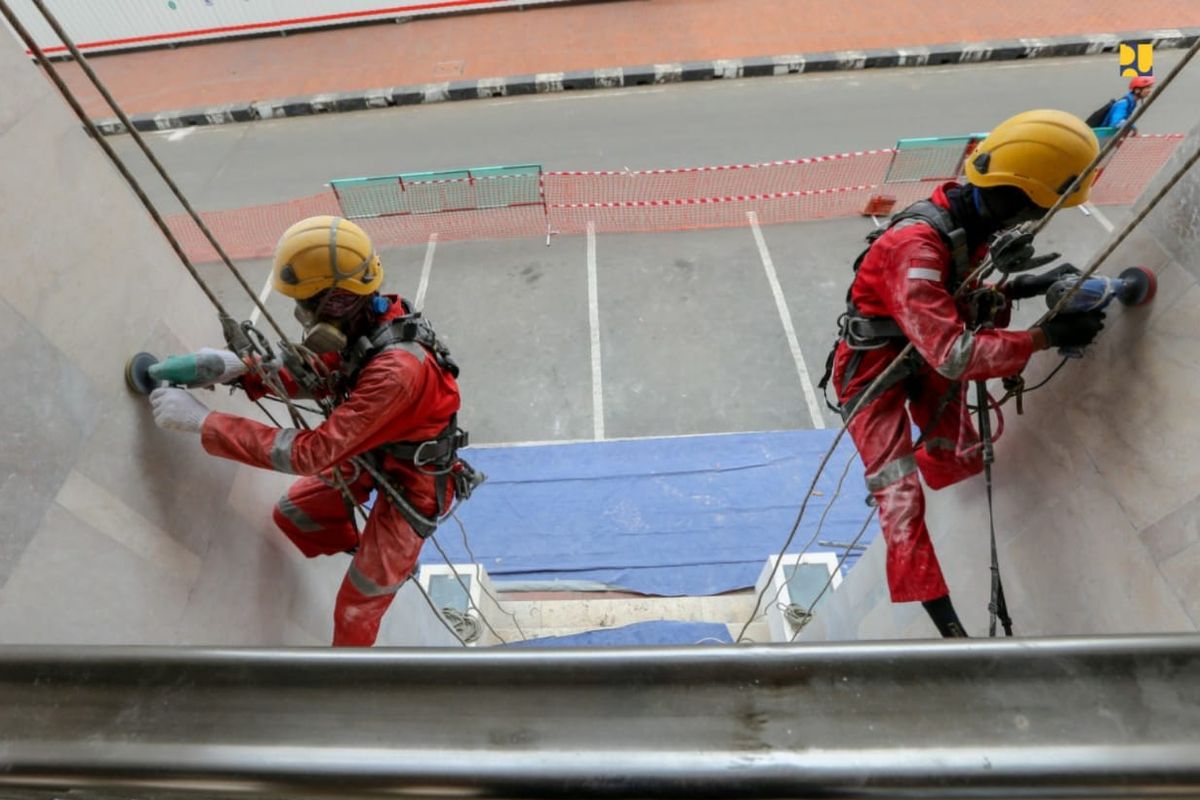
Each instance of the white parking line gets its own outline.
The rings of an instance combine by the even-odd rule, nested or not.
[[[801,351],[787,304],[777,277],[775,268],[757,219],[756,213],[750,210],[747,214],[767,277],[802,386],[814,428],[825,429],[822,412]]]
[[[597,266],[595,228],[594,223],[589,221],[587,225],[587,258],[589,319],[591,350],[593,415],[594,440],[605,440],[601,358],[601,347],[599,323]]]
[[[272,288],[272,283],[273,271],[268,271],[267,278],[258,296],[259,303],[264,306]],[[255,305],[249,317],[250,325],[256,325],[261,313],[259,305]]]
[[[1080,206],[1081,211],[1087,216],[1094,217],[1099,224],[1104,227],[1106,231],[1111,233],[1114,229],[1114,226],[1101,211],[1089,202]]]
[[[437,231],[430,234],[417,292],[414,302],[414,306],[416,310],[422,310],[424,306],[424,300],[427,292],[433,260],[436,248],[438,236]]]

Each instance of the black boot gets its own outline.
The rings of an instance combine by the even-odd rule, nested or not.
[[[943,638],[969,638],[955,611],[948,594],[933,600],[923,601],[923,606]]]

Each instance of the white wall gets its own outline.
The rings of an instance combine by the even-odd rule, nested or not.
[[[0,252],[0,413],[0,643],[213,644],[264,645],[329,643],[333,600],[349,558],[305,560],[272,528],[271,508],[290,478],[209,457],[196,438],[155,428],[145,399],[130,393],[123,383],[123,364],[134,351],[183,352],[223,341],[214,311],[183,269],[126,184],[48,82],[13,40],[0,36]],[[385,626],[391,642],[444,642],[448,639],[419,596],[406,589]],[[205,395],[212,406],[243,413],[255,408],[243,399],[214,391]]]
[[[412,16],[489,9],[500,9],[560,2],[565,0],[373,0],[141,0],[135,3],[125,0],[46,0],[46,5],[82,50],[91,51],[160,46],[167,44],[257,33],[267,33]],[[30,0],[10,0],[17,15],[47,53],[56,54],[65,50]]]
[[[1094,634],[1198,630],[1200,619],[1200,167],[1194,166],[1100,270],[1111,275],[1130,265],[1143,265],[1158,273],[1158,298],[1146,308],[1110,310],[1106,329],[1086,359],[1070,364],[1044,389],[1028,397],[1023,417],[1008,409],[1008,428],[998,444],[995,471],[996,520],[1006,595],[1019,635]],[[928,521],[959,612],[971,635],[986,635],[989,568],[986,503],[982,478],[928,495]],[[919,604],[891,605],[884,580],[884,541],[879,538],[805,632],[804,640],[911,637],[935,634]],[[1199,127],[1179,147],[1133,209],[1138,212],[1200,144]],[[1058,360],[1041,354],[1026,372],[1030,385],[1041,379]]]

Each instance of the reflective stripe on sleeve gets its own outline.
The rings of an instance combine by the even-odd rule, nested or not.
[[[974,346],[974,333],[969,330],[965,330],[952,345],[944,363],[936,369],[938,373],[952,380],[958,379],[966,369],[972,357]]]
[[[914,267],[908,269],[907,274],[908,279],[913,280],[925,280],[939,282],[943,279],[940,272],[933,269]]]
[[[270,459],[274,468],[278,471],[290,474],[295,474],[292,466],[291,453],[294,440],[299,431],[295,429],[280,429],[276,435],[270,454]]]

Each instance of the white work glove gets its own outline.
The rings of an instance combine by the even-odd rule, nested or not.
[[[208,408],[185,390],[177,388],[158,388],[151,393],[150,398],[155,423],[163,429],[191,433],[200,433],[204,421],[210,412]]]
[[[206,364],[211,363],[215,364],[216,358],[221,360],[223,367],[219,377],[214,378],[211,382],[225,384],[242,376],[248,371],[248,367],[238,355],[228,350],[205,347],[196,352],[197,361]]]

